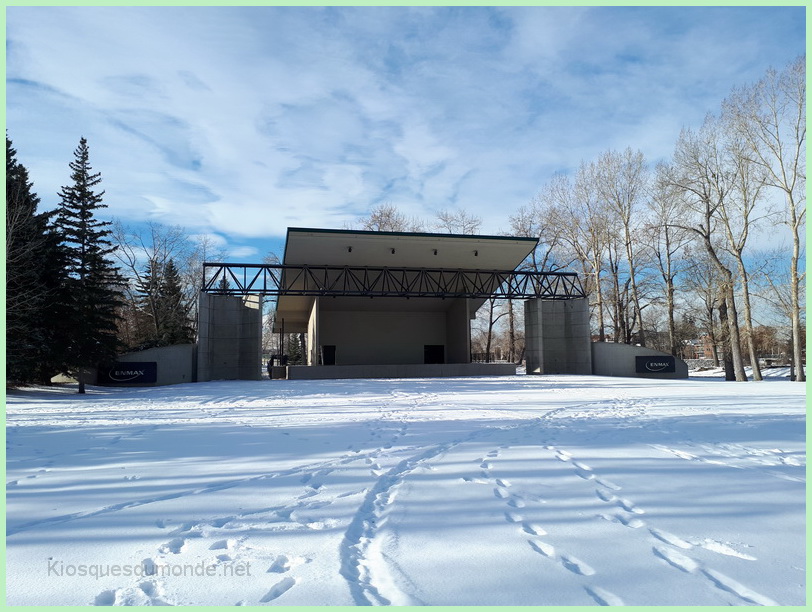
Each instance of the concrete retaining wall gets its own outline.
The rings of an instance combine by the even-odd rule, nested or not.
[[[639,356],[644,357],[672,357],[670,354],[643,347],[617,343],[597,342],[592,344],[592,355],[593,371],[595,375],[630,377],[674,379],[688,378],[688,365],[682,360],[675,357],[675,373],[636,373],[635,357]]]
[[[261,378],[262,368],[261,345],[261,312],[262,298],[256,296],[238,297],[200,293],[199,300],[198,381],[219,380],[257,380]]]
[[[293,380],[338,379],[379,378],[420,378],[516,375],[516,368],[515,364],[489,364],[476,363],[472,364],[410,364],[400,365],[310,366],[287,366],[287,378]]]
[[[525,301],[525,337],[527,370],[527,374],[592,374],[592,359],[588,301],[584,298],[568,300],[552,300],[532,299]]]
[[[118,357],[117,361],[122,363],[143,362],[157,362],[157,382],[152,384],[146,384],[138,386],[158,386],[196,382],[197,354],[197,344],[182,344],[165,347],[154,348],[125,354]],[[120,386],[133,386],[123,384]]]

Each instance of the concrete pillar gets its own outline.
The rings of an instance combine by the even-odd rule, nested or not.
[[[465,298],[459,298],[454,300],[452,304],[446,312],[446,350],[445,359],[448,364],[470,363],[470,321],[471,317],[470,313],[469,300]]]
[[[262,298],[258,296],[230,296],[199,293],[198,353],[198,381],[221,380],[261,380],[262,364],[261,346],[262,326]]]
[[[588,303],[586,298],[566,300],[552,300],[532,299],[525,301],[525,354],[528,374],[592,374],[591,332],[590,332]]]

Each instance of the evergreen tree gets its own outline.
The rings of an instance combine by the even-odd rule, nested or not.
[[[193,329],[186,313],[183,286],[180,272],[173,260],[169,259],[162,267],[158,261],[151,260],[147,263],[138,285],[138,309],[134,317],[138,342],[132,348],[143,349],[189,343],[193,342]]]
[[[66,258],[68,276],[64,296],[69,313],[64,327],[70,332],[67,347],[67,360],[69,371],[79,376],[79,393],[85,393],[84,371],[97,367],[99,363],[114,358],[118,348],[117,335],[118,307],[123,303],[120,288],[124,281],[109,256],[114,250],[109,239],[111,223],[95,219],[95,212],[106,207],[102,202],[104,191],[93,191],[102,182],[100,173],[93,173],[89,160],[89,149],[85,138],[81,138],[78,148],[74,152],[74,160],[70,164],[72,185],[63,187],[60,192],[61,200],[56,223],[60,231]]]
[[[184,297],[180,272],[171,258],[164,268],[160,284],[157,313],[159,313],[158,332],[159,346],[167,346],[194,342],[191,325],[187,318],[183,303]]]
[[[138,318],[141,322],[140,329],[143,335],[139,346],[139,350],[160,346],[159,329],[161,325],[160,298],[161,276],[161,267],[157,261],[150,259],[147,263],[142,277],[137,284],[139,297],[138,304],[140,312]]]
[[[33,192],[27,169],[16,159],[16,152],[7,136],[6,216],[6,378],[9,383],[49,382],[52,375],[60,371],[60,350],[57,344],[58,310],[55,299],[64,276],[57,236],[50,223],[53,212],[37,213],[40,198]]]

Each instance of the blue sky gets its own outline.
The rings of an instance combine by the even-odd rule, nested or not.
[[[280,252],[287,226],[341,228],[380,203],[393,203],[407,214],[429,219],[439,210],[463,208],[483,219],[482,233],[507,232],[511,215],[557,172],[569,172],[609,149],[640,148],[651,163],[669,157],[682,126],[699,126],[707,112],[715,112],[733,87],[758,80],[769,67],[781,68],[806,50],[804,7],[476,8],[434,8],[8,7],[7,12],[7,128],[21,162],[27,166],[45,208],[55,207],[60,186],[68,183],[68,164],[81,135],[89,139],[93,168],[102,173],[109,215],[130,223],[149,221],[185,226],[191,234],[213,234],[236,261],[259,261],[270,250]]]

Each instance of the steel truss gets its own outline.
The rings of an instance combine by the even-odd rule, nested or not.
[[[328,266],[204,263],[204,277],[203,292],[227,295],[396,297],[531,299],[569,299],[586,297],[576,273],[516,271],[376,267],[348,267]]]

